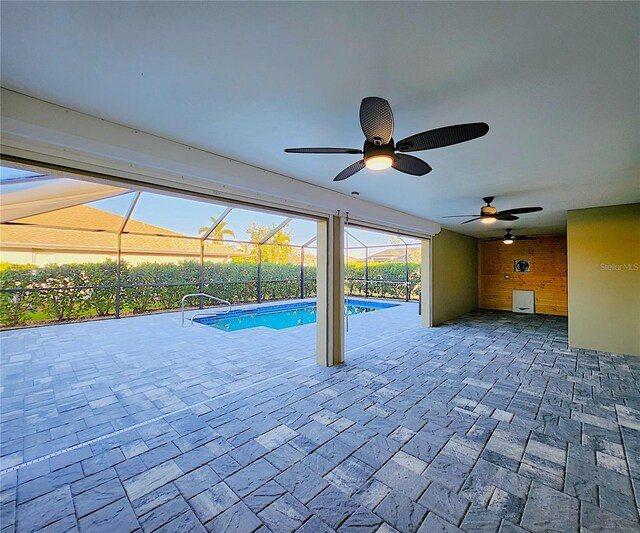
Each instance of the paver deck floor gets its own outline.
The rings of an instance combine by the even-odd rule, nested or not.
[[[2,450],[3,469],[151,420],[252,385],[289,371],[315,364],[315,324],[279,330],[264,327],[228,332],[196,323],[182,325],[180,313],[165,313],[124,319],[84,322],[3,332],[0,336],[2,347]],[[380,339],[390,324],[396,332],[418,325],[417,304],[409,303],[349,318],[348,350]]]
[[[255,330],[227,333],[203,326],[179,329],[177,314],[32,329],[2,334],[2,531],[270,531],[579,531],[640,531],[638,504],[640,493],[640,357],[568,349],[565,318],[476,311],[434,329],[419,328],[414,304],[351,317],[346,365],[325,369],[314,364],[315,327],[305,326],[282,331]]]

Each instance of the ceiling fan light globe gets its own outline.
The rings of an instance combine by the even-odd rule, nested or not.
[[[496,218],[493,216],[484,216],[481,218],[481,222],[484,224],[491,224],[496,222]]]
[[[366,167],[370,170],[374,170],[374,171],[387,169],[391,167],[394,161],[393,157],[386,155],[375,155],[367,158],[365,162]]]
[[[503,241],[504,244],[507,245],[513,244],[513,239],[507,238],[506,237]]]

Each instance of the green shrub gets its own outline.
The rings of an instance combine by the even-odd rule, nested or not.
[[[345,291],[352,296],[363,296],[367,294],[371,297],[401,299],[406,299],[406,266],[404,262],[374,263],[369,264],[368,284],[364,282],[366,269],[365,264],[360,262],[347,264],[346,271]],[[418,291],[415,287],[419,284],[421,277],[421,263],[409,262],[409,283],[410,299],[418,299]],[[401,283],[386,283],[389,281],[393,281]]]
[[[182,297],[186,294],[199,292],[199,264],[195,261],[183,261],[177,264],[165,263],[149,264],[149,270],[156,284],[162,284],[164,285],[156,288],[156,300],[159,306],[164,309],[172,309],[180,307]],[[184,284],[192,281],[192,284],[184,285]]]
[[[33,287],[35,265],[16,265],[5,263],[0,263],[0,323],[6,326],[17,326],[25,324],[31,311],[37,307],[39,298],[37,291],[17,292],[8,292],[12,289],[24,289]]]
[[[257,297],[257,289],[258,267],[257,263],[245,262],[219,263],[207,262],[204,265],[204,273],[205,287],[204,292],[233,303],[239,303],[256,301]]]
[[[48,317],[61,321],[77,317],[88,307],[88,299],[91,295],[87,289],[74,289],[86,285],[83,274],[83,265],[73,264],[67,265],[48,265],[37,270],[35,276],[35,284],[42,289],[39,293],[41,308]]]
[[[288,264],[262,263],[262,299],[266,301],[300,297],[300,265]]]
[[[98,316],[105,316],[115,313],[116,302],[117,268],[117,262],[108,259],[104,262],[100,263],[87,263],[82,265],[85,280],[87,285],[92,286],[101,286],[99,285],[112,286],[109,288],[102,288],[88,289],[88,299],[87,304],[89,308],[94,308]],[[121,264],[121,277],[125,278],[128,267],[127,263],[123,261]]]
[[[45,316],[61,321],[83,315],[107,316],[114,313],[116,304],[117,269],[114,261],[107,260],[101,263],[91,263],[37,267],[29,265],[0,264],[0,320],[3,325],[12,326],[27,323],[35,312],[42,311]],[[147,263],[131,266],[123,261],[121,265],[121,309],[141,314],[154,309],[177,309],[184,294],[200,292],[200,274],[198,261],[189,260],[178,263]],[[258,264],[250,262],[217,263],[207,261],[204,265],[204,292],[233,303],[255,302],[257,298]],[[374,263],[369,266],[368,292],[364,282],[365,268],[363,263],[348,264],[345,292],[349,295],[404,299],[406,295],[405,263]],[[265,301],[300,297],[300,264],[277,264],[265,262],[261,266],[262,280],[262,298]],[[304,297],[315,297],[317,291],[316,266],[304,266]],[[417,300],[420,287],[420,263],[409,263],[410,297]],[[43,291],[10,292],[11,289],[39,289]],[[102,285],[108,288],[91,289],[85,287]],[[188,305],[198,305],[198,299],[194,298]],[[204,306],[212,305],[205,299]],[[386,283],[390,280],[401,283]]]
[[[317,270],[315,266],[304,266],[304,294],[305,298],[317,297]]]
[[[126,277],[121,280],[122,285],[126,285],[123,289],[123,296],[124,304],[135,314],[141,314],[153,308],[157,299],[157,288],[152,286],[145,286],[155,284],[157,269],[157,264],[153,263],[143,263],[129,268]]]

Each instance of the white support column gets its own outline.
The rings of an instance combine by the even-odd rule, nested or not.
[[[319,221],[317,226],[317,349],[316,353],[317,363],[324,366],[331,366],[344,362],[344,221],[340,216],[331,215],[327,221]]]
[[[421,241],[421,325],[424,327],[432,327],[432,269],[431,242],[428,238]]]

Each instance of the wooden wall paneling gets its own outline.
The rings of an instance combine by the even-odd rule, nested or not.
[[[516,241],[511,245],[506,245],[500,240],[479,240],[479,260],[478,267],[479,307],[485,309],[512,310],[512,290],[533,290],[535,294],[535,313],[567,316],[567,256],[565,235],[548,235],[532,240]],[[514,272],[514,260],[527,259],[532,263],[530,272]]]

